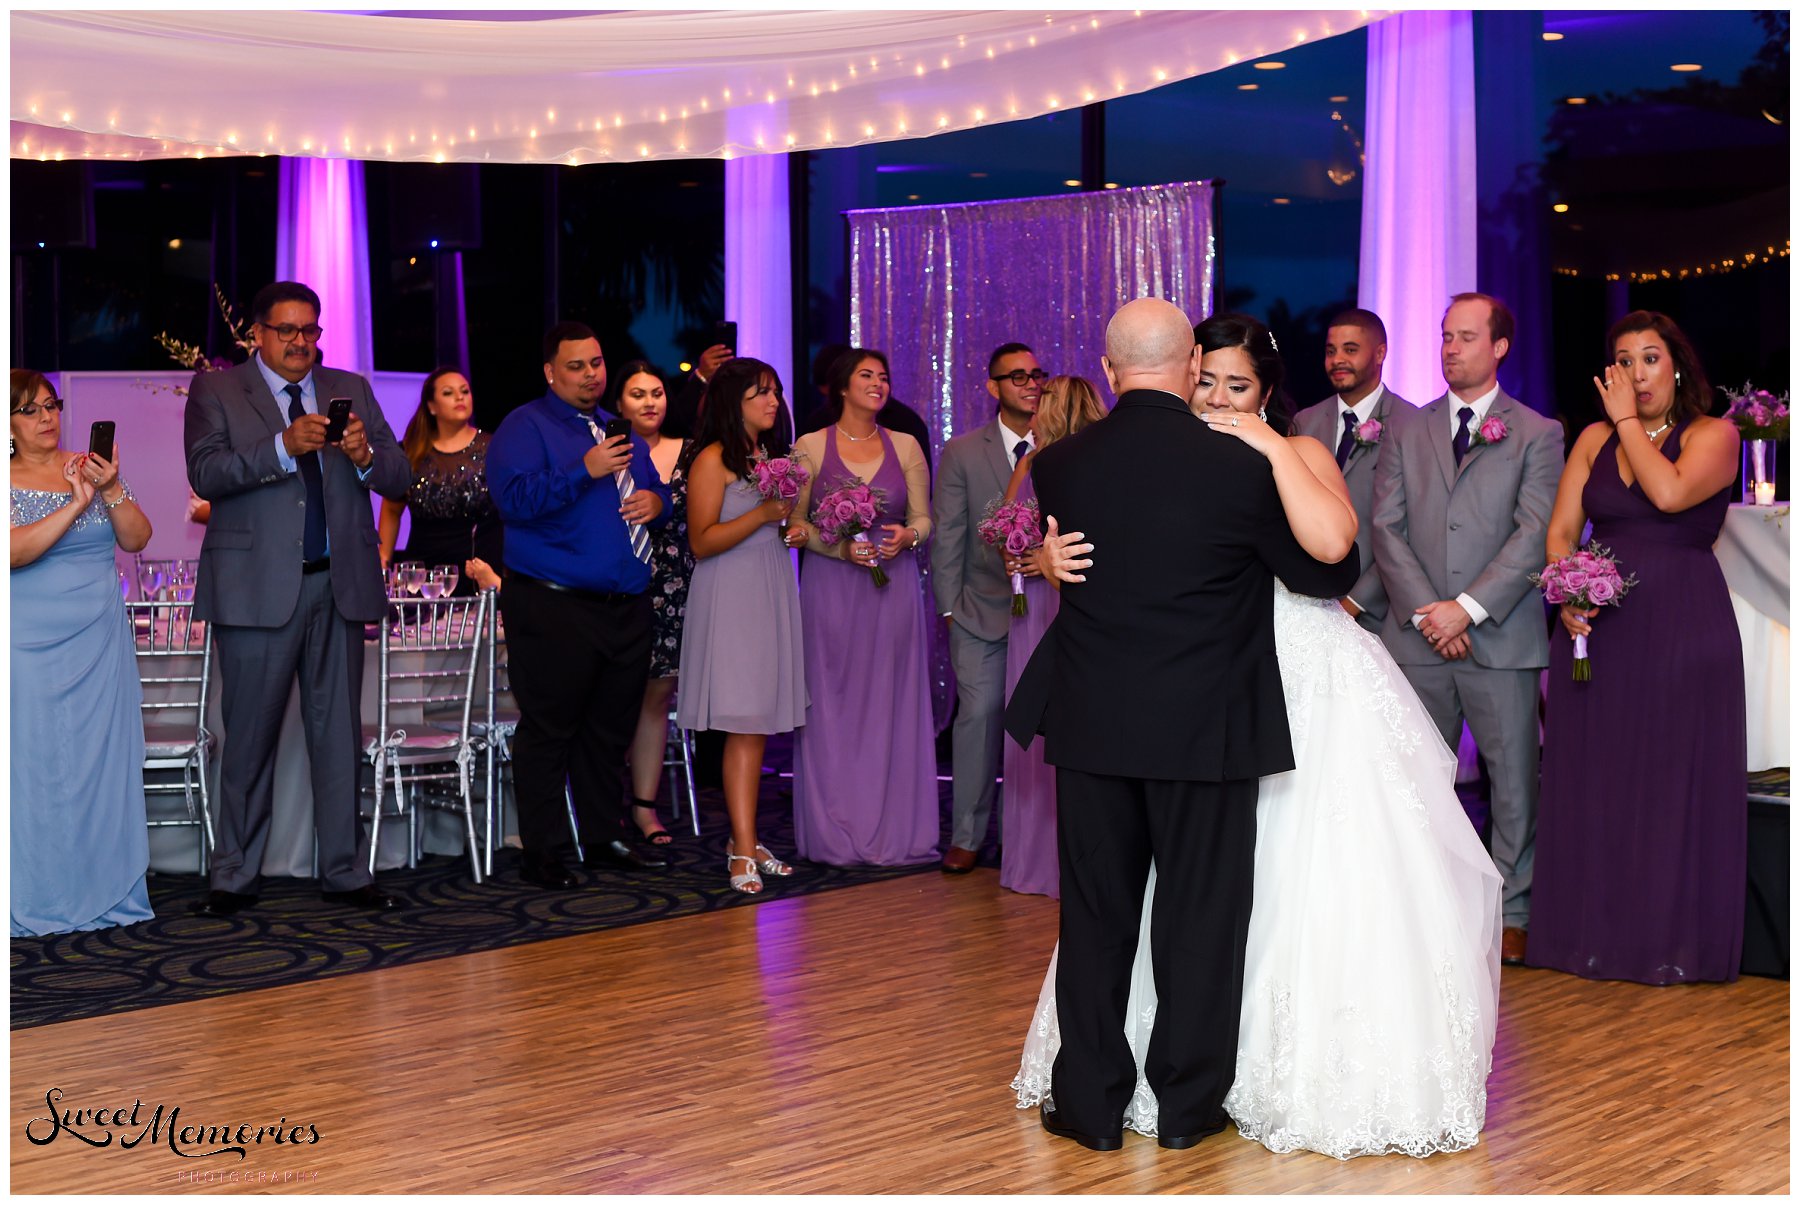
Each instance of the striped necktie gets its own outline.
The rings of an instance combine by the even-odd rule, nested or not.
[[[650,564],[650,550],[647,532],[642,524],[627,523],[628,540],[632,553],[637,559],[646,564]],[[621,505],[636,492],[634,479],[628,467],[616,471],[613,475]],[[605,442],[605,435],[591,417],[583,416],[597,445]]]

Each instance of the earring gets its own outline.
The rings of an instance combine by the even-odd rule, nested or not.
[[[1681,383],[1681,374],[1678,369],[1675,373],[1675,384],[1678,389]]]
[[[1259,419],[1265,422],[1267,421],[1267,410],[1266,405],[1259,408]]]

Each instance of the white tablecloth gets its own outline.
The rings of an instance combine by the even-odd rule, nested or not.
[[[1714,549],[1726,578],[1743,645],[1746,687],[1748,770],[1753,772],[1791,765],[1789,745],[1789,641],[1790,507],[1786,504],[1774,507],[1732,505]]]

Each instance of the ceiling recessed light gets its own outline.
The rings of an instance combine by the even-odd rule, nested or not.
[[[1559,41],[1564,39],[1565,35],[1559,32],[1549,31],[1544,31],[1541,36],[1543,41],[1550,42]]]
[[[969,173],[970,178],[980,179],[987,178],[989,173],[982,171],[978,171]]]
[[[1346,103],[1350,98],[1346,95],[1336,95],[1328,98],[1331,103]]]
[[[917,201],[921,199],[921,194],[908,194],[906,199],[910,201]]]
[[[179,238],[173,238],[168,241],[168,248],[177,250],[181,248],[182,244],[182,240]]]
[[[1263,60],[1253,63],[1254,69],[1261,70],[1280,70],[1286,67],[1287,63],[1277,60]]]
[[[1695,63],[1678,63],[1670,66],[1672,71],[1684,73],[1695,72],[1702,70],[1702,65]]]
[[[1290,199],[1286,197],[1273,197],[1273,203],[1277,205],[1287,205],[1290,203]]]
[[[1075,188],[1080,187],[1082,182],[1078,179],[1064,179],[1063,184],[1068,187]]]
[[[1118,189],[1120,186],[1115,182],[1106,182],[1103,188],[1110,190]]]
[[[1237,89],[1244,91],[1258,90],[1261,85],[1254,83],[1245,83],[1237,86]]]
[[[1588,98],[1581,96],[1572,96],[1565,98],[1565,103],[1572,105],[1584,105],[1588,102]]]
[[[1567,203],[1555,203],[1552,208],[1555,213],[1564,213],[1568,212],[1570,207]]]

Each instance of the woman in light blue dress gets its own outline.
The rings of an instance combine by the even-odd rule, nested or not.
[[[11,843],[11,935],[18,937],[103,928],[152,918],[147,892],[148,844],[142,767],[144,756],[140,682],[114,564],[114,547],[136,553],[150,540],[150,524],[119,476],[116,461],[61,449],[61,403],[42,374],[16,368],[11,374]]]

